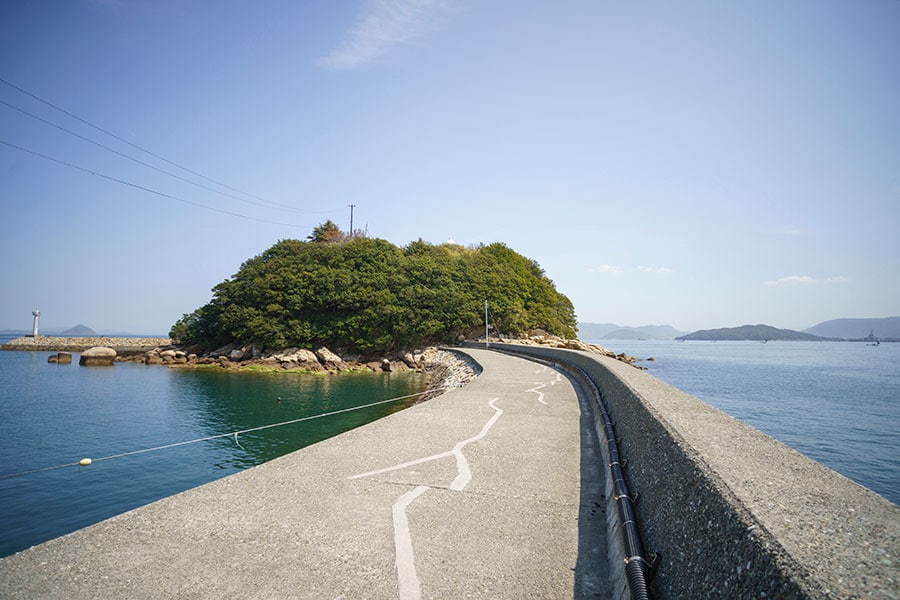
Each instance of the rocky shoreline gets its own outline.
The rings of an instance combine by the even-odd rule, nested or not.
[[[0,346],[0,350],[47,351],[59,353],[49,357],[48,362],[67,364],[72,362],[69,352],[82,352],[82,358],[92,350],[107,349],[114,351],[105,365],[117,361],[169,366],[175,368],[217,368],[258,372],[295,372],[328,374],[358,372],[419,372],[427,375],[434,391],[425,396],[426,400],[448,388],[461,387],[478,375],[480,367],[466,356],[447,349],[434,347],[382,357],[365,359],[351,355],[340,356],[323,347],[314,352],[306,349],[292,348],[275,351],[260,350],[254,345],[230,344],[208,353],[197,353],[194,348],[177,346],[170,338],[135,338],[30,336],[18,338]],[[80,361],[84,365],[93,363]]]
[[[215,368],[262,372],[297,372],[331,374],[350,372],[403,372],[414,371],[427,374],[435,389],[463,386],[477,376],[480,368],[466,356],[447,349],[435,347],[377,357],[341,356],[323,346],[315,351],[299,348],[276,350],[262,349],[253,344],[244,345],[232,343],[209,352],[202,352],[197,348],[178,346],[170,338],[40,337],[20,337],[0,346],[2,350],[69,352],[86,352],[92,349],[105,348],[115,350],[114,355],[107,364],[111,364],[112,360],[182,368]],[[566,339],[548,335],[543,332],[534,332],[530,337],[517,339],[498,338],[491,341],[568,349],[601,354],[634,365],[636,358],[622,354],[617,354],[601,346],[576,339]],[[67,362],[58,358],[50,357],[50,362]]]

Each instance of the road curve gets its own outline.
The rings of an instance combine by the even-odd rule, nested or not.
[[[485,369],[480,377],[460,389],[265,464],[154,503],[0,560],[0,598],[327,598],[331,599],[506,598],[608,598],[601,472],[589,417],[581,415],[578,395],[568,380],[553,368],[485,350],[466,350]]]

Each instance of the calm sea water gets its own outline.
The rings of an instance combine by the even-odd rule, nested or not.
[[[425,389],[425,377],[414,374],[358,374],[342,376],[231,373],[220,371],[179,370],[125,363],[105,368],[88,368],[77,365],[47,364],[48,352],[5,352],[0,352],[0,446],[3,458],[0,475],[106,456],[232,432],[408,395]],[[94,463],[87,467],[71,467],[0,480],[0,508],[4,518],[0,533],[0,557],[153,501],[253,466],[371,421],[408,406],[411,401],[398,401],[362,410],[245,434],[235,440],[229,437]]]
[[[900,503],[900,343],[886,343],[876,347],[854,342],[700,342],[592,340],[610,349],[644,358],[653,357],[656,361],[639,363],[653,375],[746,422],[896,503]]]

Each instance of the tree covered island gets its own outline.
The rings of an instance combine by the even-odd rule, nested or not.
[[[182,343],[208,349],[236,342],[272,349],[293,347],[310,348],[325,346],[343,351],[363,354],[391,352],[439,343],[449,343],[484,332],[484,304],[487,300],[493,324],[498,332],[515,337],[536,329],[565,338],[575,338],[576,319],[572,302],[558,291],[537,263],[498,243],[469,248],[450,243],[435,245],[419,240],[401,248],[381,239],[346,235],[330,221],[316,228],[306,241],[281,240],[261,254],[244,262],[236,274],[214,287],[211,301],[176,321],[169,335]]]

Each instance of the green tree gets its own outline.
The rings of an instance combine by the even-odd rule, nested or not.
[[[214,287],[212,301],[192,313],[186,314],[173,325],[170,335],[185,343],[215,346],[230,342],[255,343],[267,348],[310,347],[325,344],[334,349],[364,353],[404,349],[435,342],[453,342],[459,337],[477,335],[483,328],[483,304],[488,301],[499,332],[516,336],[538,328],[566,337],[575,336],[575,314],[570,300],[558,292],[537,263],[498,243],[471,249],[451,244],[431,245],[419,239],[402,249],[384,240],[361,237],[323,244],[337,228],[328,222],[316,228],[309,241],[281,240],[261,254],[244,262],[236,274]]]
[[[314,242],[318,242],[331,243],[345,240],[346,238],[345,234],[341,231],[339,227],[330,220],[327,220],[325,223],[315,227],[312,233],[307,239]]]

